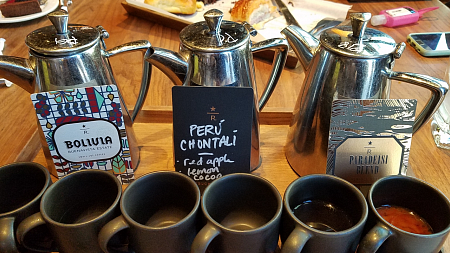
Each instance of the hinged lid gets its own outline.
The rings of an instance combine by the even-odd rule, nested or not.
[[[53,24],[53,26],[49,26],[38,29],[28,34],[25,42],[31,50],[40,54],[49,55],[67,55],[74,54],[87,49],[96,44],[100,37],[99,31],[95,28],[82,25],[68,25],[68,13],[64,10],[58,10],[49,14],[48,17]]]
[[[214,9],[207,11],[204,15],[205,21],[194,23],[184,28],[180,33],[180,38],[182,45],[193,51],[206,51],[210,52],[225,51],[238,47],[245,43],[249,43],[249,33],[246,28],[245,25],[230,21],[222,21],[223,13],[219,10]]]
[[[392,53],[396,50],[397,44],[392,37],[378,30],[367,28],[367,24],[371,17],[371,13],[350,13],[351,26],[347,25],[338,26],[328,30],[323,33],[320,38],[321,44],[328,49],[337,53],[340,54],[351,57],[368,58],[377,58],[386,56]]]

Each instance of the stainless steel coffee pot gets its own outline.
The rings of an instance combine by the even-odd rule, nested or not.
[[[432,115],[441,103],[448,88],[448,84],[439,79],[423,75],[393,71],[394,61],[400,57],[405,47],[405,42],[397,43],[389,36],[375,29],[367,28],[367,24],[371,17],[370,13],[352,13],[350,17],[350,22],[327,30],[322,34],[318,40],[298,27],[290,25],[281,32],[287,39],[306,71],[305,80],[295,105],[285,148],[285,152],[288,162],[295,172],[302,176],[307,174],[326,173],[328,141],[331,112],[331,106],[334,99],[385,99],[389,98],[391,80],[403,81],[426,88],[431,91],[432,95],[428,102],[414,122],[413,131],[417,131]]]
[[[230,21],[223,20],[223,13],[215,8],[204,13],[205,21],[192,24],[184,28],[180,33],[180,48],[178,53],[160,48],[154,48],[147,61],[164,72],[176,85],[193,86],[208,86],[223,87],[227,86],[238,87],[253,87],[255,96],[252,130],[251,169],[256,169],[260,165],[259,148],[259,112],[267,102],[278,81],[285,63],[289,46],[285,38],[268,39],[257,43],[252,43],[249,36],[256,35],[256,30],[246,23],[242,24]],[[259,100],[257,95],[253,59],[252,53],[264,50],[275,50],[275,57],[270,78]]]
[[[27,35],[26,44],[29,48],[29,59],[7,56],[0,56],[0,77],[11,81],[31,93],[52,91],[112,84],[116,84],[109,61],[109,57],[134,50],[139,50],[143,52],[144,58],[148,56],[151,46],[148,41],[143,40],[126,43],[106,51],[104,40],[110,35],[100,26],[95,28],[83,25],[68,25],[69,14],[64,10],[58,10],[49,14],[48,17],[53,25],[44,27],[36,30]],[[122,99],[123,114],[130,146],[133,164],[137,166],[139,159],[139,152],[131,124],[141,108],[149,87],[151,71],[151,66],[146,60],[144,64],[140,93],[131,118]],[[49,166],[54,166],[43,134],[41,138]]]

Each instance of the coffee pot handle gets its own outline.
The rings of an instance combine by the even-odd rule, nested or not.
[[[401,72],[397,72],[391,71],[388,76],[389,79],[410,83],[427,89],[431,91],[431,96],[427,103],[416,119],[413,126],[413,133],[414,133],[429,120],[434,113],[438,108],[442,102],[446,93],[447,93],[449,87],[447,83],[443,80],[425,75],[413,73]]]
[[[147,95],[151,78],[151,74],[152,66],[147,60],[152,53],[152,47],[149,41],[145,40],[136,41],[127,43],[115,47],[107,51],[106,52],[106,56],[109,57],[116,55],[120,53],[128,52],[136,50],[141,50],[144,54],[143,69],[141,81],[140,91],[135,105],[133,111],[131,119],[133,123],[135,119],[142,107],[145,99]]]
[[[272,71],[270,75],[269,79],[261,96],[259,100],[259,110],[263,109],[271,95],[280,77],[286,61],[288,55],[289,47],[287,40],[283,38],[274,38],[255,43],[252,45],[251,49],[253,53],[268,50],[275,50],[274,60],[272,64]]]

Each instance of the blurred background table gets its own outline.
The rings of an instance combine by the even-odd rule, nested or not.
[[[264,177],[271,181],[279,190],[282,195],[288,184],[298,177],[290,168],[284,156],[283,148],[293,108],[303,82],[304,69],[300,66],[294,69],[285,68],[277,87],[267,105],[261,113],[261,153],[263,160],[262,166],[253,173]],[[168,28],[161,24],[128,14],[121,4],[121,0],[105,0],[101,1],[75,0],[73,6],[69,6],[70,22],[92,26],[102,25],[111,35],[105,42],[108,48],[132,41],[145,39],[150,41],[153,46],[177,51],[179,44],[179,30]],[[137,171],[137,176],[156,170],[173,170],[172,136],[171,91],[172,83],[162,72],[154,67],[149,93],[142,111],[138,117],[134,127],[141,149],[141,163]],[[0,165],[18,161],[33,161],[46,164],[40,145],[34,111],[28,94],[14,84],[11,88],[0,87],[0,114],[2,118],[0,125]],[[435,146],[430,131],[429,122],[414,135],[411,147],[410,160],[410,168],[416,176],[436,186],[450,198],[450,151],[439,149]],[[450,9],[437,0],[426,1],[353,3],[352,11],[365,11],[375,14],[384,9],[389,9],[407,5],[417,9],[438,5],[440,9],[427,13],[418,23],[395,28],[376,27],[394,38],[398,42],[405,41],[408,34],[414,32],[429,32],[450,31]],[[139,88],[141,73],[141,53],[115,56],[110,59],[116,79],[129,108],[135,103]],[[28,49],[24,42],[27,34],[41,27],[52,25],[46,17],[20,23],[0,24],[0,37],[6,39],[5,55],[28,58]],[[395,71],[402,71],[420,73],[442,78],[448,62],[447,57],[431,58],[423,58],[408,45],[401,58],[396,61]],[[391,98],[417,98],[419,111],[423,106],[430,95],[427,90],[393,80],[391,91]],[[270,73],[271,63],[264,60],[255,59],[256,79],[259,91],[263,90],[263,86]],[[450,252],[450,244],[447,240],[444,248],[446,252]],[[344,0],[335,0],[340,3],[350,4]]]

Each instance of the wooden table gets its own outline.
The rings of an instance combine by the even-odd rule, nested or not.
[[[304,78],[303,67],[292,69],[285,69],[277,87],[267,105],[261,113],[261,153],[263,160],[261,167],[253,173],[264,177],[271,181],[279,190],[282,195],[289,184],[298,177],[289,166],[285,158],[283,148],[292,111]],[[161,71],[154,69],[150,90],[143,109],[138,117],[134,127],[141,150],[141,163],[137,171],[137,176],[156,170],[173,170],[171,110],[171,82]],[[179,31],[128,14],[118,0],[91,1],[87,0],[76,0],[70,8],[70,22],[93,26],[102,25],[111,35],[106,41],[108,48],[136,40],[147,39],[156,47],[160,47],[176,51],[179,45]],[[0,165],[18,161],[35,161],[46,165],[39,141],[33,108],[28,94],[16,85],[10,88],[0,87],[0,114],[2,118],[0,125]],[[428,123],[415,134],[412,143],[410,157],[410,168],[416,176],[436,186],[450,198],[450,151],[437,148],[430,135],[430,123]],[[382,27],[377,28],[393,37],[397,42],[405,41],[407,34],[415,32],[450,31],[450,10],[437,0],[429,1],[399,2],[374,2],[353,4],[353,11],[367,11],[375,14],[382,10],[407,5],[417,9],[438,5],[441,9],[425,14],[420,22],[394,29]],[[110,59],[116,79],[121,89],[127,105],[132,108],[138,95],[141,72],[141,54],[136,53],[123,56],[116,56]],[[41,27],[51,25],[49,21],[45,17],[17,24],[0,24],[0,37],[7,39],[4,54],[21,57],[27,57],[27,48],[23,41],[27,34]],[[404,71],[420,73],[442,78],[449,58],[423,58],[408,45],[401,58],[396,61],[395,71]],[[416,98],[418,102],[418,109],[422,108],[429,95],[425,89],[394,81],[392,81],[391,98]],[[255,60],[256,78],[259,91],[263,90],[263,86],[269,75],[270,63],[262,60]],[[450,243],[448,240],[444,247],[445,251],[450,251]]]

